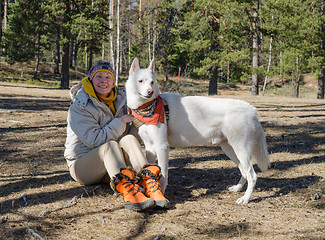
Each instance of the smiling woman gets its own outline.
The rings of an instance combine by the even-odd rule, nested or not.
[[[106,99],[114,86],[114,80],[111,73],[107,72],[103,72],[101,71],[96,73],[92,81],[93,83],[94,88],[97,94]]]
[[[170,203],[162,194],[159,183],[160,169],[157,165],[149,165],[142,153],[140,145],[135,135],[137,130],[129,124],[135,118],[131,115],[127,114],[126,97],[124,91],[118,89],[115,85],[115,72],[107,61],[99,61],[89,72],[89,76],[84,79],[70,90],[73,102],[68,111],[68,122],[65,155],[72,178],[82,184],[93,184],[110,180],[112,189],[119,192],[124,196],[125,208],[138,211],[155,206],[164,207],[169,207]],[[144,195],[140,190],[140,185],[147,191]],[[138,171],[140,178],[140,182],[136,176]]]

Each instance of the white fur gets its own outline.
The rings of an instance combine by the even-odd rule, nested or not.
[[[256,109],[246,102],[240,100],[195,96],[185,97],[179,94],[171,93],[164,93],[160,95],[168,103],[169,109],[169,119],[167,123],[155,125],[144,124],[139,129],[139,134],[145,144],[146,156],[149,162],[155,162],[158,158],[158,164],[161,168],[162,172],[161,184],[163,192],[167,186],[168,170],[169,146],[174,147],[185,147],[212,144],[220,145],[225,154],[239,167],[242,176],[238,184],[228,188],[230,191],[239,192],[247,181],[248,183],[247,190],[243,196],[237,200],[237,204],[247,204],[250,198],[256,183],[257,177],[252,165],[252,157],[256,158],[259,168],[263,171],[267,170],[270,164],[264,132],[258,118]],[[140,69],[139,63],[136,57],[131,66],[128,79],[126,83],[127,104],[131,109],[135,109],[158,96],[159,91],[154,72],[154,64],[153,60],[147,69]]]

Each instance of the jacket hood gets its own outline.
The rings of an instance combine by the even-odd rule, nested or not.
[[[74,100],[78,92],[81,88],[82,87],[82,83],[80,80],[80,82],[72,87],[71,88],[69,94],[70,92],[70,96],[72,100]]]
[[[70,90],[70,96],[73,102],[77,100],[83,105],[86,105],[89,99],[90,100],[97,106],[100,107],[106,106],[105,104],[100,101],[99,101],[88,94],[84,91],[83,86],[81,80],[80,82],[73,86]],[[116,106],[115,107],[117,112],[124,104],[126,104],[126,99],[125,92],[124,90],[120,90],[117,88]]]

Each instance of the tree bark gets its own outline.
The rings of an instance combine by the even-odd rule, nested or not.
[[[269,52],[269,58],[268,62],[267,71],[264,82],[263,89],[263,95],[264,97],[267,82],[268,78],[268,76],[270,69],[272,57],[272,41],[273,39],[271,35],[270,39]]]
[[[89,57],[89,64],[87,65],[89,65],[88,69],[90,69],[92,67],[93,63],[93,52],[94,51],[90,50]]]
[[[150,21],[148,21],[148,27],[147,31],[148,35],[147,34],[148,38],[148,61],[150,64],[151,60],[151,46],[150,31]]]
[[[259,54],[258,43],[258,16],[259,0],[257,0],[255,4],[255,6],[253,16],[253,47],[252,45],[253,50],[252,67],[253,67],[252,78],[252,86],[251,93],[254,95],[258,95],[259,93],[258,80],[258,76],[257,71]]]
[[[209,83],[209,95],[216,95],[217,93],[217,88],[218,72],[218,68],[217,66],[213,68],[211,72],[212,72]]]
[[[213,41],[212,39],[210,50],[216,54],[219,50],[219,42],[217,37],[219,33],[220,25],[219,26],[219,21],[215,20],[217,19],[217,16],[213,15],[211,16],[209,16],[209,25],[211,26],[213,33]],[[209,95],[215,95],[219,92],[217,91],[218,71],[218,63],[214,63],[210,71],[209,91],[208,92]]]
[[[0,43],[1,45],[2,35],[2,0],[0,0]],[[0,57],[1,55],[1,50],[0,52]],[[1,62],[1,58],[0,60]]]
[[[85,67],[85,71],[89,70],[88,69],[88,50],[87,43],[85,43],[85,45],[84,52],[85,50],[84,62],[85,66],[83,67]]]
[[[118,85],[119,77],[119,73],[120,55],[120,42],[119,44],[120,38],[119,40],[120,36],[120,13],[119,8],[120,4],[120,0],[117,0],[117,7],[116,14],[117,24],[116,22],[117,27],[116,44],[116,66],[115,68],[116,76],[115,83],[117,87]]]
[[[60,28],[58,24],[56,35],[56,46],[55,63],[54,72],[55,74],[59,74],[60,72],[59,66],[60,62]]]
[[[325,69],[323,66],[323,68],[319,70],[318,79],[318,85],[317,98],[320,99],[324,99],[325,85]]]
[[[78,34],[78,36],[77,35],[74,51],[74,56],[73,54],[74,58],[74,68],[76,72],[78,68],[78,57],[79,43],[78,38],[80,36],[81,32],[81,30]]]
[[[70,50],[69,54],[70,54],[69,60],[69,64],[70,68],[73,68],[73,59],[75,58],[73,58],[75,43],[75,35],[71,36],[74,38],[70,40],[70,48],[69,52]]]
[[[3,29],[6,30],[7,28],[7,23],[8,15],[7,17],[8,9],[8,0],[4,0],[4,9],[3,24]]]
[[[325,83],[325,60],[323,60],[320,67],[318,75],[318,85],[317,98],[320,99],[324,99]],[[319,48],[321,56],[322,55],[324,55],[325,49],[325,29],[324,22],[322,19],[323,23],[322,26],[320,30],[320,43]],[[321,2],[321,6],[320,13],[321,17],[324,17],[325,13],[325,0],[322,0]]]
[[[60,88],[63,89],[68,89],[69,87],[69,81],[70,75],[69,77],[70,61],[69,62],[70,54],[69,55],[70,48],[70,42],[71,38],[70,31],[70,27],[66,26],[62,28],[62,36],[65,41],[63,44],[62,52],[63,50],[62,58],[61,77],[61,81]],[[70,1],[64,1],[65,11],[63,19],[64,24],[65,23],[70,23],[71,19],[70,18]]]
[[[114,4],[113,0],[110,0],[110,11],[109,20],[110,36],[110,59],[112,66],[115,66],[114,57],[114,51],[113,34],[113,20],[114,8],[113,4]]]
[[[63,44],[63,53],[62,60],[61,77],[61,83],[60,88],[63,89],[68,89],[69,87],[69,50],[70,48],[68,40],[67,42]]]
[[[36,58],[36,62],[34,70],[34,77],[32,78],[37,79],[38,71],[40,60],[40,46],[41,36],[39,33],[37,41],[37,49]]]
[[[38,70],[40,61],[40,55],[39,51],[37,51],[36,62],[34,72],[34,77],[32,78],[37,79],[38,74]]]
[[[102,55],[101,59],[104,60],[105,58],[105,36],[103,33],[102,40],[102,54],[100,55]]]

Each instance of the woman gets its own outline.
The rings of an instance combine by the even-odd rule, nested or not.
[[[135,129],[129,125],[134,118],[132,115],[127,114],[127,110],[125,92],[118,89],[115,85],[115,74],[109,62],[103,61],[99,61],[95,66],[90,69],[89,76],[85,78],[78,84],[71,88],[70,92],[73,102],[68,111],[68,117],[67,136],[65,146],[66,147],[64,155],[69,167],[70,174],[74,180],[86,185],[102,182],[109,177],[111,180],[111,187],[116,191],[122,194],[125,202],[125,209],[140,211],[154,206],[165,207],[169,207],[170,203],[163,195],[160,189],[159,179],[160,177],[160,168],[156,165],[149,165],[147,161],[142,154],[140,144],[130,130]],[[144,195],[140,190],[140,184],[145,190]],[[138,177],[135,175],[138,171]]]

